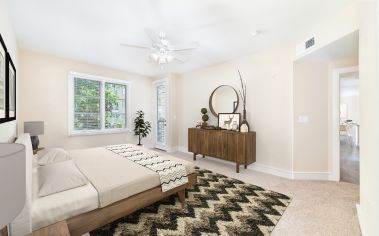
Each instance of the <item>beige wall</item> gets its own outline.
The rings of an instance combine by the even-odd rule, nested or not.
[[[360,211],[361,227],[364,235],[379,235],[379,144],[379,85],[378,72],[379,62],[378,57],[379,55],[378,38],[379,5],[374,1],[362,1],[361,7],[360,36],[360,120],[361,120],[360,133]]]
[[[292,124],[292,70],[291,51],[287,48],[280,48],[261,52],[222,64],[217,65],[185,74],[181,76],[179,84],[178,93],[181,106],[178,119],[179,127],[179,144],[183,151],[187,151],[187,128],[195,126],[197,121],[201,120],[200,108],[204,107],[208,108],[208,99],[212,92],[217,86],[225,84],[234,86],[238,90],[240,85],[237,69],[240,69],[243,77],[247,84],[247,118],[251,128],[257,132],[257,163],[286,170],[291,170]],[[217,119],[209,112],[210,119],[209,123],[217,125]],[[239,108],[239,112],[241,112],[242,104]]]
[[[20,54],[19,87],[20,85],[19,95],[20,105],[19,120],[20,132],[23,132],[23,122],[26,121],[40,120],[45,122],[45,134],[40,137],[40,146],[49,147],[79,148],[129,142],[137,142],[132,133],[107,134],[69,137],[68,132],[68,73],[71,71],[132,81],[131,100],[132,119],[134,119],[134,113],[138,110],[143,110],[146,114],[146,118],[151,121],[152,81],[150,78],[89,64],[39,53],[24,50],[20,50]],[[151,143],[151,135],[150,139],[144,140],[145,145]]]
[[[319,61],[314,61],[305,59],[294,62],[294,79],[293,83],[294,91],[294,148],[293,165],[294,171],[303,172],[322,172],[328,175],[332,168],[332,134],[331,130],[332,124],[332,97],[333,95],[331,90],[332,82],[333,70],[337,68],[350,67],[358,65],[358,58],[354,56],[336,60],[332,58],[326,58]],[[298,120],[299,116],[307,116],[310,120],[306,123],[300,123]]]
[[[294,64],[294,79],[293,83],[294,101],[294,148],[293,152],[294,156],[293,167],[294,171],[317,172],[328,172],[328,63],[324,62],[301,62]],[[298,120],[299,116],[306,116],[310,120],[306,123],[300,123]]]
[[[18,50],[16,40],[8,12],[8,8],[6,0],[0,0],[0,32],[2,37],[11,56],[16,68],[17,78],[18,82],[20,79],[18,68]],[[10,122],[0,124],[0,142],[11,142],[16,137],[17,133],[17,121],[12,121]],[[17,112],[20,110],[18,106],[16,106]],[[20,104],[16,97],[17,105]],[[17,89],[18,91],[18,85]]]

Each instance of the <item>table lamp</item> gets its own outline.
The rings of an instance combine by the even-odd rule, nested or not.
[[[6,226],[16,218],[23,208],[25,203],[26,183],[26,173],[25,150],[25,146],[20,144],[10,143],[0,143],[0,188],[1,192],[0,197],[0,229],[2,229]]]
[[[44,133],[44,122],[42,121],[30,121],[28,122],[24,122],[24,133],[29,133],[31,137],[31,139],[33,150],[37,150],[38,149],[39,141],[38,135],[43,135]]]

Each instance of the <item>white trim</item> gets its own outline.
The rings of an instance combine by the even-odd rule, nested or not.
[[[192,154],[190,155],[194,154],[188,151],[188,147],[186,146],[180,146],[176,149],[180,152],[182,152],[188,154]]]
[[[285,178],[290,179],[292,179],[292,173],[291,171],[278,168],[258,163],[254,163],[250,165],[248,165],[248,169],[254,170],[260,172]]]
[[[288,179],[301,180],[320,180],[325,181],[330,180],[330,173],[328,172],[294,172],[290,170],[287,170],[262,164],[256,162],[249,165],[248,165],[247,169],[248,169],[280,177]],[[215,158],[206,156],[216,162],[217,162],[233,166],[235,165],[235,163],[228,161]],[[178,151],[181,152],[188,154],[193,155],[193,153],[187,151],[188,149],[187,147],[183,146],[179,147],[178,146]],[[201,161],[201,159],[198,160]]]
[[[330,149],[329,152],[331,155],[330,159],[332,160],[332,164],[330,176],[330,180],[336,181],[340,181],[340,137],[339,133],[340,117],[340,75],[346,73],[356,72],[359,70],[357,66],[352,67],[340,68],[333,70],[333,76],[329,83],[331,87],[331,102],[332,110],[331,114],[329,118],[331,123],[331,128],[329,131],[329,137],[331,137],[329,145]]]
[[[325,181],[329,180],[329,172],[293,172],[293,179],[296,180],[320,180]]]
[[[166,151],[166,152],[171,153],[179,151],[179,147],[168,147]]]
[[[68,136],[95,135],[104,134],[121,133],[130,132],[131,118],[131,93],[132,83],[129,81],[118,79],[100,76],[81,73],[70,71],[68,75]],[[100,103],[101,115],[100,119],[101,123],[101,130],[83,130],[77,131],[73,130],[73,120],[74,88],[74,77],[84,78],[83,79],[98,81],[101,83],[100,94]],[[125,85],[127,86],[126,93],[127,105],[126,110],[126,128],[122,129],[105,129],[105,120],[104,122],[105,107],[104,86],[106,82],[111,83],[115,83]]]
[[[368,230],[367,225],[363,217],[362,209],[360,205],[361,204],[356,204],[357,215],[359,224],[361,231],[362,236],[368,236]]]

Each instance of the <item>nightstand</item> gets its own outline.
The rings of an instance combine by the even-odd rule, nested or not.
[[[33,150],[33,155],[37,154],[38,152],[46,148],[42,147],[39,147],[37,150]]]
[[[69,230],[67,225],[66,221],[63,221],[56,223],[40,229],[32,232],[27,236],[53,236],[51,235],[58,236],[70,236]]]

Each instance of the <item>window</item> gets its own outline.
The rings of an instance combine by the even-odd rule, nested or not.
[[[129,95],[129,82],[96,76],[87,75],[71,72],[69,78],[69,135],[82,134],[90,134],[126,131],[128,126],[128,103],[130,102]]]

